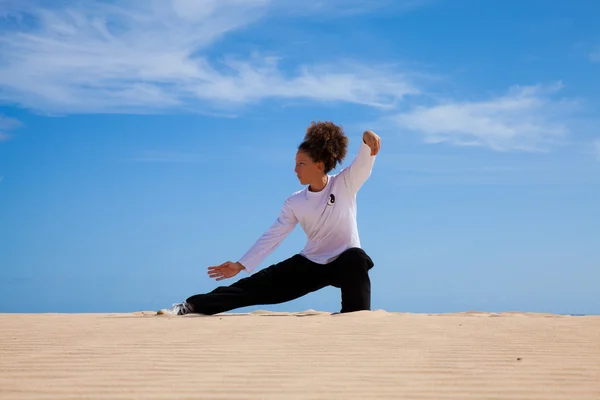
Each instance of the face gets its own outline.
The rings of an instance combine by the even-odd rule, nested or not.
[[[310,156],[302,151],[298,151],[296,155],[296,161],[295,172],[302,185],[309,184],[316,181],[323,176],[324,172],[324,164],[321,162],[316,163],[312,160]]]

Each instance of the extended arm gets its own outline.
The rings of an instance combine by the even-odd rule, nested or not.
[[[208,275],[218,281],[233,277],[243,270],[250,273],[269,255],[275,250],[294,228],[298,221],[288,201],[286,200],[277,219],[272,225],[255,243],[238,262],[234,262],[228,261],[220,265],[212,266],[208,267]]]
[[[298,221],[288,201],[286,200],[277,219],[272,225],[255,243],[238,262],[243,267],[246,272],[250,273],[272,253],[291,232],[295,227]]]

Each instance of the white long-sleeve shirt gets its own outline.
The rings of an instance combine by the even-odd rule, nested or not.
[[[326,187],[318,192],[309,191],[308,187],[293,194],[286,199],[278,217],[271,227],[263,234],[239,261],[248,273],[254,271],[281,243],[299,223],[307,236],[307,242],[300,254],[319,264],[326,264],[334,260],[344,251],[352,247],[360,247],[360,242],[357,225],[357,219],[356,194],[370,175],[375,161],[375,156],[370,156],[371,148],[361,141],[361,146],[357,155],[353,162],[337,174],[328,176]]]

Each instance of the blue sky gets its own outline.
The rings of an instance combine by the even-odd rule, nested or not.
[[[372,176],[358,195],[360,240],[377,265],[372,271],[373,308],[399,312],[518,311],[600,314],[600,132],[599,128],[600,91],[600,3],[596,1],[514,1],[492,2],[469,0],[349,1],[98,1],[56,2],[0,0],[0,312],[127,312],[162,308],[218,285],[205,274],[208,266],[239,258],[274,221],[285,198],[300,187],[293,172],[295,150],[311,120],[331,120],[343,126],[350,139],[349,155],[342,167],[352,161],[364,129],[373,129],[383,140]],[[339,289],[329,288],[287,304],[243,309],[339,311]],[[288,257],[304,247],[304,235],[299,226],[260,268]]]

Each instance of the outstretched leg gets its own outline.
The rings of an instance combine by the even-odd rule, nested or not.
[[[372,259],[367,255],[365,251],[359,248],[350,248],[344,252],[335,260],[330,265],[333,271],[333,285],[341,289],[341,294],[342,304],[341,313],[365,310],[371,310],[371,284],[369,276],[369,271],[374,265]]]
[[[211,315],[243,307],[264,304],[277,304],[290,301],[327,286],[329,282],[325,270],[322,265],[317,264],[300,255],[296,255],[288,259],[264,269],[229,286],[221,286],[206,294],[198,294],[190,297],[185,301],[191,305],[195,313]]]

